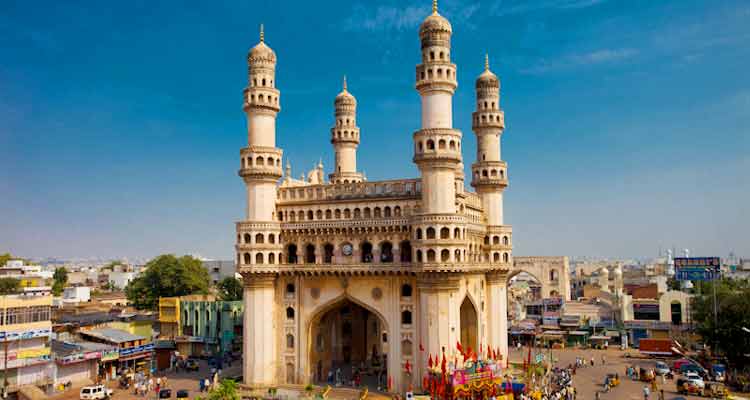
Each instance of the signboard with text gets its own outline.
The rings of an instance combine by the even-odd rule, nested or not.
[[[719,257],[692,257],[688,258],[684,257],[674,258],[675,271],[675,279],[683,281],[708,281],[716,279],[720,274],[721,261]]]

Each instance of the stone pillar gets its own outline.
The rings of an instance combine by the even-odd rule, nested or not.
[[[273,385],[277,384],[277,342],[278,328],[276,323],[275,276],[271,274],[249,274],[243,275],[244,297],[243,374],[244,378],[244,384],[252,387]]]
[[[419,314],[416,322],[418,326],[416,348],[421,343],[426,351],[415,351],[415,372],[421,381],[426,369],[429,355],[441,357],[443,347],[445,347],[447,357],[455,347],[459,333],[458,316],[454,306],[453,294],[457,293],[459,286],[459,278],[452,275],[435,273],[436,274],[424,274],[418,277],[417,284],[419,291]]]
[[[506,271],[496,271],[486,274],[488,303],[489,306],[486,315],[488,330],[488,344],[495,349],[500,349],[505,364],[507,367],[508,353],[508,334],[507,301],[507,278],[508,276]]]

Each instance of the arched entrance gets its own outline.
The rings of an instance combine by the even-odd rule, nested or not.
[[[672,301],[670,306],[671,316],[671,321],[673,325],[680,325],[682,322],[682,306],[680,302],[678,301]]]
[[[312,320],[310,328],[311,338],[309,357],[313,383],[350,386],[357,381],[372,388],[383,387],[387,384],[387,356],[383,350],[387,337],[385,324],[378,314],[348,298],[342,298],[324,310]]]
[[[475,351],[479,352],[477,341],[478,321],[477,313],[475,308],[468,296],[464,300],[460,308],[460,330],[462,347],[466,348],[470,347]]]

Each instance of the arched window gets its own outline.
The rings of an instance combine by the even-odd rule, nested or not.
[[[286,337],[286,345],[287,349],[294,349],[294,336],[291,334],[287,334]]]
[[[503,261],[507,263],[508,261],[509,263],[509,257],[508,253],[504,253],[503,256]]]
[[[435,149],[435,145],[433,140],[428,140],[426,143],[428,151],[429,150],[433,150]]]
[[[243,260],[245,265],[247,265],[251,264],[251,255],[248,253],[244,253]]]
[[[494,262],[498,262],[500,261],[500,257],[499,253],[494,253],[493,256],[493,260]]]
[[[295,295],[295,285],[292,283],[288,283],[286,286],[285,293],[287,298],[293,298]]]
[[[361,210],[359,208],[355,208],[354,211],[353,215],[355,219],[360,219],[361,217]]]
[[[259,233],[255,235],[255,243],[258,244],[263,244],[264,242],[264,237],[262,233]]]
[[[299,221],[303,221],[304,219],[304,212],[300,210],[299,212],[298,210],[297,216]]]
[[[371,209],[369,207],[365,207],[367,208],[364,208],[364,218],[368,219],[371,218]]]
[[[504,236],[503,239],[503,245],[509,245],[509,240],[508,236]]]
[[[312,244],[308,244],[305,249],[305,263],[314,264],[316,260],[315,259],[315,246]]]
[[[441,252],[441,260],[442,262],[446,262],[449,261],[450,257],[450,251],[447,249],[443,249]]]
[[[275,244],[275,235],[272,233],[271,232],[268,236],[268,242],[271,244]]]
[[[399,217],[401,216],[401,210],[400,206],[395,206],[394,209],[394,216]]]
[[[416,252],[417,262],[421,263],[422,262],[423,262],[422,252],[421,250],[417,250]]]
[[[399,244],[400,250],[400,261],[403,262],[411,262],[412,256],[412,248],[409,241],[403,241]]]
[[[328,263],[328,264],[332,263],[333,257],[334,247],[332,244],[328,243],[324,245],[324,263]]]
[[[440,139],[438,143],[438,148],[442,150],[446,148],[446,141],[442,139]]]
[[[435,237],[436,233],[434,228],[430,227],[429,226],[426,230],[426,238],[429,239],[435,239]]]
[[[449,228],[445,227],[442,227],[440,231],[440,238],[443,239],[449,239],[450,237],[450,232]]]
[[[262,166],[264,164],[264,160],[262,156],[261,158],[260,156],[256,158],[256,163],[257,165]]]
[[[384,213],[384,217],[387,218],[391,217],[391,208],[389,206],[385,206],[383,211]]]
[[[328,220],[332,218],[332,212],[330,209],[325,211],[325,219],[327,219]]]
[[[368,242],[364,242],[361,246],[361,262],[366,263],[370,263],[372,262],[373,256],[372,252],[373,248],[372,244]]]
[[[244,243],[248,244],[251,243],[251,235],[249,233],[245,233],[244,236]]]
[[[455,228],[454,231],[454,238],[459,239],[461,238],[461,230],[459,228]]]
[[[380,245],[381,252],[380,257],[380,261],[383,263],[389,263],[393,262],[393,253],[392,244],[389,242],[382,242]]]
[[[255,258],[255,264],[261,264],[265,263],[262,261],[264,260],[263,253],[256,253]]]
[[[374,210],[374,218],[381,218],[381,209],[379,207],[375,207]]]
[[[499,236],[493,236],[493,245],[498,245],[499,243]]]
[[[346,219],[350,219],[351,217],[351,213],[350,209],[346,208],[344,211],[344,218]]]
[[[412,286],[409,284],[403,284],[401,288],[401,297],[411,297],[412,295]]]
[[[336,209],[335,212],[335,219],[341,219],[341,211],[340,209]]]
[[[295,312],[294,308],[290,307],[287,307],[286,310],[286,318],[289,320],[294,320],[295,316]]]
[[[269,253],[268,258],[268,264],[275,264],[275,254],[273,253]]]
[[[422,239],[422,232],[421,228],[417,228],[416,231],[416,239]]]
[[[434,250],[430,249],[427,252],[427,262],[435,262],[436,254]]]
[[[267,166],[274,166],[274,162],[273,158],[269,157],[268,159],[267,157]]]
[[[307,215],[307,220],[313,220],[314,218],[314,214],[312,210],[308,210]]]
[[[295,244],[291,244],[287,246],[287,263],[290,264],[295,264],[298,262],[297,251],[297,247]]]
[[[460,262],[461,260],[461,251],[458,249],[457,248],[454,252],[454,261],[456,262]]]
[[[484,239],[484,243],[485,245],[489,245],[490,244],[490,240],[489,236],[485,236]]]
[[[321,220],[323,219],[323,215],[322,210],[317,210],[316,213],[316,218],[317,220]]]
[[[412,315],[411,311],[407,310],[403,310],[401,314],[401,323],[404,325],[408,325],[412,324]]]
[[[550,281],[554,281],[557,280],[557,270],[553,269],[549,271],[549,277]],[[506,252],[505,254],[507,254]]]

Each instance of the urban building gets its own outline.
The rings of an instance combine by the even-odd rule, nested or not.
[[[6,295],[0,297],[0,385],[5,393],[15,394],[22,385],[35,385],[47,392],[54,379],[52,366],[50,362],[50,350],[49,341],[52,331],[51,314],[52,296]]]
[[[208,271],[212,284],[216,284],[223,279],[227,277],[234,277],[236,273],[236,266],[234,260],[203,260],[202,263],[204,268]]]
[[[107,357],[102,356],[100,370],[102,378],[109,379],[115,379],[120,375],[128,371],[137,372],[148,372],[151,368],[153,345],[147,337],[132,334],[124,330],[109,328],[97,328],[99,329],[83,330],[79,332],[82,337],[88,341],[108,345],[118,350],[116,355],[113,353]]]
[[[70,304],[84,303],[90,301],[91,297],[91,288],[86,286],[70,286],[64,288],[62,297],[62,301],[63,305]]]
[[[289,163],[282,175],[282,149],[276,147],[276,118],[282,104],[275,80],[276,54],[266,43],[261,29],[261,42],[250,50],[248,85],[244,92],[248,145],[240,150],[239,173],[246,186],[246,216],[236,224],[236,264],[244,282],[244,382],[249,389],[288,383],[304,384],[324,381],[327,372],[338,367],[348,375],[352,365],[364,365],[390,378],[394,390],[405,390],[409,385],[420,386],[429,355],[455,351],[456,342],[475,349],[480,345],[494,347],[507,360],[507,283],[513,264],[511,227],[504,222],[503,193],[508,184],[508,169],[500,150],[505,117],[500,103],[500,80],[491,70],[487,59],[475,83],[475,111],[470,119],[478,143],[471,167],[471,185],[476,191],[466,190],[461,146],[463,133],[453,127],[452,102],[457,85],[456,64],[452,63],[451,24],[434,8],[418,29],[422,48],[415,74],[417,91],[421,97],[421,127],[412,134],[414,161],[420,172],[419,178],[369,182],[355,164],[359,141],[368,139],[357,124],[357,101],[345,82],[334,102],[334,115],[330,137],[336,161],[327,183],[320,164],[303,179],[292,179]],[[407,362],[415,367],[411,375],[403,371]],[[202,334],[200,326],[192,325],[193,333]],[[563,281],[562,270],[551,280]],[[192,314],[181,305],[181,313]]]
[[[119,352],[117,348],[112,345],[80,340],[52,340],[51,346],[55,369],[54,380],[56,391],[60,391],[64,390],[65,385],[77,386],[95,383],[101,372],[99,367],[103,359],[111,359],[119,357]]]

